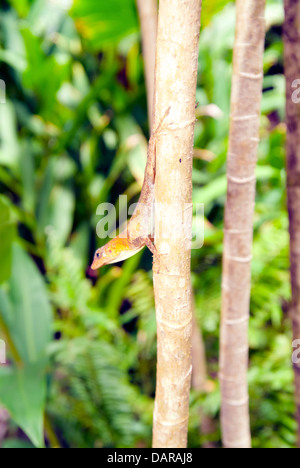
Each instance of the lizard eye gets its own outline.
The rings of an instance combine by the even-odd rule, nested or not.
[[[100,258],[100,253],[98,251],[96,254],[97,259],[98,258]]]

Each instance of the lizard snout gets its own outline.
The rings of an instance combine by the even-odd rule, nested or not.
[[[95,270],[99,268],[103,265],[103,261],[102,256],[100,251],[96,251],[95,255],[94,256],[93,262],[90,269]]]

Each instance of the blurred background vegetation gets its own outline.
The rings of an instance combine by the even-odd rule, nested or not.
[[[151,254],[145,250],[122,264],[103,268],[98,276],[89,269],[94,249],[106,242],[96,237],[97,206],[104,201],[118,205],[118,196],[125,193],[130,201],[136,201],[141,185],[149,132],[138,16],[134,0],[75,0],[72,5],[70,0],[0,0],[0,78],[6,82],[6,104],[0,104],[0,336],[7,344],[7,365],[0,367],[0,396],[3,430],[0,443],[3,448],[43,446],[45,440],[47,447],[151,447],[152,412],[155,388],[156,332],[151,270]],[[267,0],[267,31],[264,64],[265,77],[262,110],[255,223],[250,332],[250,363],[249,378],[252,434],[254,447],[295,447],[296,430],[291,359],[291,330],[287,304],[290,298],[285,180],[285,148],[283,53],[282,38],[283,0]],[[199,53],[198,101],[193,179],[195,202],[205,203],[205,240],[203,248],[192,251],[192,267],[197,319],[205,340],[210,385],[207,393],[191,392],[189,447],[220,446],[219,416],[220,400],[217,381],[223,213],[226,189],[225,167],[228,138],[230,94],[235,15],[234,2],[226,0],[204,0]],[[202,431],[201,421],[210,418],[210,430]],[[4,417],[4,406],[9,411],[10,419]]]

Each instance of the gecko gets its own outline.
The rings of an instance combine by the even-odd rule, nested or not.
[[[105,265],[111,264],[125,260],[129,258],[147,246],[154,256],[158,259],[157,250],[154,244],[154,231],[150,225],[153,218],[154,196],[154,191],[156,167],[156,142],[157,136],[161,129],[162,125],[171,108],[168,108],[163,118],[158,126],[152,134],[149,141],[147,153],[147,159],[143,183],[139,199],[136,207],[125,229],[118,235],[103,246],[96,250],[91,268],[94,270],[98,269]]]

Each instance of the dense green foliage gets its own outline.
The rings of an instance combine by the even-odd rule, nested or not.
[[[100,217],[96,213],[98,204],[108,201],[118,205],[119,194],[127,194],[130,200],[135,200],[140,189],[148,131],[146,101],[138,21],[134,0],[76,0],[70,11],[61,7],[69,2],[50,0],[9,0],[0,2],[0,78],[6,82],[6,104],[0,104],[0,337],[8,343],[8,366],[0,366],[0,401],[10,412],[11,420],[3,447],[43,446],[43,414],[47,446],[71,447],[150,447],[156,359],[154,306],[151,273],[151,254],[145,251],[119,265],[103,268],[98,276],[88,268],[95,248],[106,240],[97,239],[95,229]],[[283,51],[281,32],[283,5],[281,0],[267,0],[267,34],[264,64],[265,75],[261,125],[254,241],[253,282],[251,303],[249,376],[252,432],[254,447],[294,447],[296,424],[294,418],[293,377],[291,362],[291,327],[287,312],[290,294],[284,158],[285,154]],[[218,359],[223,214],[226,189],[225,167],[228,138],[230,94],[235,13],[233,1],[203,0],[203,27],[200,40],[197,97],[199,104],[195,136],[195,148],[209,150],[209,160],[194,158],[194,202],[205,203],[205,239],[203,248],[192,251],[192,266],[197,315],[205,340],[211,391],[203,396],[191,391],[190,447],[199,447],[210,442],[220,446],[219,420]],[[199,414],[206,414],[213,420],[211,433],[202,435]]]

